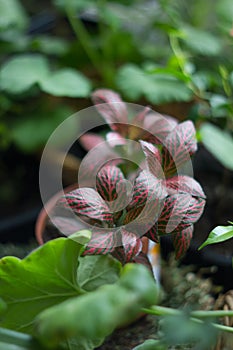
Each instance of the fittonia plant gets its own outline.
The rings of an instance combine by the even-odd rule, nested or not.
[[[198,148],[195,137],[195,129],[192,122],[188,121],[178,124],[176,120],[159,115],[146,108],[129,122],[127,112],[127,108],[118,95],[108,90],[97,90],[93,95],[93,99],[99,112],[113,130],[107,134],[106,138],[111,147],[122,144],[127,146],[127,138],[137,141],[144,155],[144,161],[146,165],[142,171],[139,166],[134,178],[130,177],[130,182],[119,167],[110,163],[103,166],[97,174],[95,189],[86,187],[80,188],[67,194],[59,201],[59,205],[70,207],[79,218],[91,225],[92,237],[83,255],[111,253],[124,263],[131,261],[140,254],[142,247],[142,237],[145,236],[155,242],[159,242],[160,236],[171,235],[177,258],[181,257],[189,247],[193,232],[193,224],[201,217],[205,204],[205,195],[199,183],[189,176],[185,175],[181,170]],[[92,134],[83,135],[81,142],[93,147],[102,140],[98,135]],[[115,140],[112,144],[111,140]]]

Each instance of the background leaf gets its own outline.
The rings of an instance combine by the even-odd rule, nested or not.
[[[56,96],[80,97],[87,97],[91,90],[91,83],[84,75],[73,69],[63,69],[48,75],[39,81],[40,86],[43,91]]]
[[[189,101],[192,97],[192,91],[186,86],[184,82],[178,79],[174,76],[170,74],[161,73],[155,74],[146,73],[140,68],[132,64],[128,64],[119,69],[118,74],[116,80],[117,85],[127,98],[134,100],[138,99],[143,96],[147,98],[149,102],[157,104],[174,101]]]
[[[28,23],[28,19],[23,7],[22,7],[20,2],[17,0],[0,0],[0,15],[1,13],[0,20],[0,30],[4,30],[10,27],[13,27],[19,29],[25,29]]]
[[[200,134],[201,140],[207,149],[222,165],[231,170],[233,170],[233,156],[232,158],[233,150],[233,140],[232,136],[228,133],[213,125],[209,123],[204,123],[200,128]]]
[[[15,94],[22,93],[26,91],[39,81],[44,78],[49,74],[49,68],[47,60],[43,56],[37,55],[21,55],[13,58],[9,60],[1,67],[0,76],[0,88],[10,93]]]
[[[230,226],[218,226],[211,231],[208,238],[207,239],[198,249],[200,250],[201,249],[208,245],[218,243],[223,242],[229,239],[233,238],[233,227],[232,225]]]

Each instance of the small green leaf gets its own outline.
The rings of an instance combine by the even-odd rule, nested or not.
[[[40,80],[40,86],[42,90],[50,94],[57,96],[80,97],[86,97],[90,94],[91,88],[91,84],[89,80],[82,74],[73,69],[62,69]]]
[[[91,231],[86,229],[83,229],[69,236],[69,239],[71,239],[83,245],[87,244],[90,240],[92,235],[92,233]]]
[[[102,285],[115,283],[119,279],[119,275],[121,270],[121,265],[118,260],[115,259],[110,256],[107,257],[103,255],[97,255],[95,256],[85,256],[80,260],[80,264],[78,276],[78,282],[81,288],[87,291],[92,291],[98,288]]]
[[[35,84],[41,79],[45,78],[49,73],[49,69],[47,60],[43,56],[37,55],[23,55],[21,56],[17,56],[9,60],[1,67],[0,76],[0,88],[8,93],[17,94],[25,92]]]
[[[152,74],[144,71],[135,65],[131,64],[128,64],[119,69],[116,81],[117,84],[123,93],[130,99],[135,100],[143,96],[147,98],[149,102],[157,104],[174,101],[189,101],[192,97],[192,92],[182,80],[180,80],[175,76],[171,74],[166,74],[161,72]]]
[[[232,136],[228,133],[213,125],[209,123],[205,123],[200,127],[200,132],[201,140],[209,152],[213,154],[213,156],[217,158],[220,163],[228,169],[233,170],[233,156],[232,158],[233,150],[233,140]]]
[[[233,226],[217,226],[215,229],[210,232],[209,236],[205,242],[197,249],[200,250],[206,246],[212,244],[223,242],[229,239],[233,238]]]

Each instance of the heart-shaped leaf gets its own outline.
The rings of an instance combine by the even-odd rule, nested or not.
[[[172,176],[174,174],[179,171],[179,168],[184,165],[197,150],[197,144],[195,136],[196,132],[193,124],[191,121],[187,121],[177,125],[164,141],[162,153],[163,165],[164,170],[166,177]]]
[[[188,247],[189,249],[190,244],[193,234],[193,225],[192,225],[181,231],[176,233],[177,234],[172,235],[173,247],[174,245],[175,251],[176,259],[180,259],[187,251]]]

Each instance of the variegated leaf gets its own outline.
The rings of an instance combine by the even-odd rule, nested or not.
[[[99,220],[107,223],[111,226],[113,223],[113,216],[109,211],[109,207],[101,197],[94,189],[90,188],[80,188],[68,193],[63,197],[59,200],[58,204],[73,209],[74,213],[86,216],[90,218]]]
[[[159,243],[159,238],[158,234],[157,223],[154,224],[156,225],[154,225],[146,232],[145,236],[147,237],[156,243]]]
[[[148,267],[148,268],[152,273],[153,271],[153,270],[150,262],[148,258],[147,254],[146,254],[142,252],[140,252],[133,260],[133,262],[137,263],[142,264],[147,267]]]
[[[147,141],[152,143],[155,144],[159,144],[163,143],[165,139],[177,125],[177,120],[169,116],[162,115],[158,113],[154,112],[149,114],[145,117],[144,124],[145,129],[149,131],[149,133],[146,139]]]
[[[193,226],[191,225],[185,229],[173,235],[172,236],[173,245],[175,249],[175,251],[176,259],[180,259],[183,255],[184,256],[188,249],[190,245],[191,240],[193,235]]]
[[[144,153],[146,157],[146,160],[149,171],[156,177],[159,178],[164,178],[164,176],[162,166],[162,161],[161,157],[160,152],[157,147],[156,147],[150,143],[144,141],[140,141],[141,146]]]
[[[169,177],[179,171],[180,167],[184,165],[197,150],[197,144],[195,136],[195,129],[193,123],[190,121],[186,121],[176,126],[176,128],[168,135],[163,144],[162,156],[163,162],[163,167],[166,177]]]
[[[175,176],[166,180],[166,187],[169,194],[182,193],[187,193],[195,197],[199,198],[199,197],[204,199],[206,197],[201,186],[200,185],[196,180],[191,177],[184,175],[180,176]]]
[[[182,194],[177,194],[169,196],[166,199],[165,204],[160,217],[157,224],[158,230],[158,234],[161,235],[173,233],[178,232],[184,229],[193,224],[199,219],[202,214],[205,204],[205,200],[202,198],[195,198],[188,194],[180,193]]]
[[[90,241],[88,243],[83,255],[105,255],[112,252],[115,248],[117,246],[118,238],[115,232],[111,230],[108,231],[99,229],[98,228],[94,228],[92,232],[92,236]]]
[[[78,140],[81,145],[84,149],[88,151],[93,148],[102,143],[105,141],[102,137],[96,134],[92,133],[87,133],[80,136],[79,140]]]
[[[142,247],[142,243],[140,238],[139,238],[134,234],[125,230],[124,228],[121,228],[122,244],[124,250],[126,263],[127,262],[129,262],[133,260],[141,251]]]
[[[99,172],[97,176],[96,185],[98,192],[104,200],[108,202],[108,206],[110,209],[110,211],[116,213],[124,209],[130,200],[131,199],[130,194],[132,187],[129,181],[125,180],[123,174],[119,168],[115,166],[104,166]],[[126,188],[128,184],[131,188]]]
[[[98,111],[103,117],[109,125],[111,129],[125,135],[127,134],[127,109],[125,104],[117,93],[107,89],[100,89],[95,91],[92,95],[92,99]]]
[[[159,179],[154,176],[150,172],[146,171],[141,171],[135,180],[134,186],[133,189],[133,195],[132,200],[128,206],[127,209],[128,210],[132,209],[136,207],[143,206],[148,202],[153,201],[156,203],[159,201],[163,201],[167,194],[166,188],[163,184],[162,180]]]

